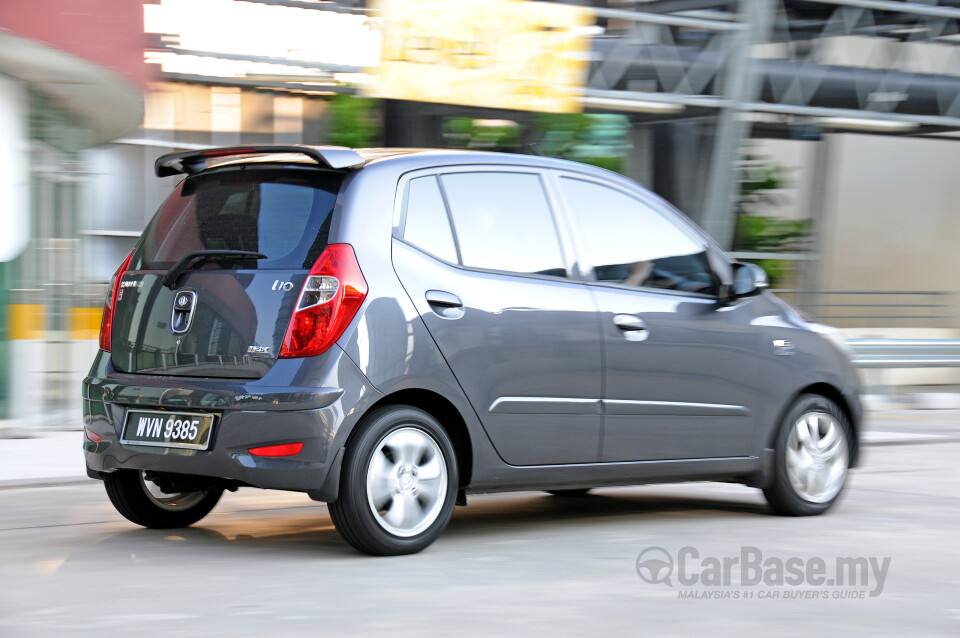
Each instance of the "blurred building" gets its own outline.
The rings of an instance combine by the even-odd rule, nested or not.
[[[90,281],[107,281],[130,250],[137,236],[179,179],[156,179],[152,167],[157,156],[173,151],[242,144],[317,144],[328,142],[326,114],[329,98],[341,93],[355,93],[356,89],[336,79],[335,74],[360,67],[344,65],[349,58],[356,65],[373,62],[377,55],[375,35],[366,26],[363,10],[338,12],[336,3],[211,0],[156,0],[143,5],[147,65],[155,71],[146,87],[144,117],[125,133],[84,153],[90,170],[84,207],[92,212],[80,241],[83,258],[82,277]]]
[[[142,3],[125,0],[40,0],[29,5],[0,3],[0,132],[5,143],[0,152],[0,205],[6,232],[0,235],[0,306],[4,319],[0,327],[0,418],[51,415],[56,421],[73,416],[79,405],[77,388],[95,353],[106,285],[149,219],[178,180],[153,176],[153,162],[162,153],[217,145],[328,143],[328,98],[356,90],[334,80],[333,73],[356,68],[337,64],[337,56],[361,63],[378,55],[361,10],[341,12],[277,7],[258,2],[159,0]],[[204,50],[210,40],[221,45],[215,52]]]
[[[740,259],[759,261],[773,273],[780,293],[814,316],[846,329],[849,335],[943,339],[960,337],[960,253],[954,249],[960,224],[956,206],[960,190],[960,38],[960,0],[570,0],[564,3],[591,12],[596,19],[581,100],[586,113],[620,113],[630,118],[630,149],[623,171],[678,206]],[[436,143],[450,109],[444,105],[398,102],[388,106],[388,140],[399,146]],[[892,371],[888,378],[918,383],[960,383],[958,370]],[[419,50],[432,34],[420,33],[408,50],[394,55],[398,64],[431,57]],[[395,22],[402,23],[410,5],[382,0],[374,6],[396,5]],[[485,111],[474,117],[527,120],[501,111]],[[431,69],[420,63],[422,81],[429,84]]]
[[[960,336],[960,252],[954,250],[960,182],[960,0],[570,0],[566,2],[373,0],[152,0],[148,2],[39,0],[27,10],[0,3],[0,140],[0,195],[7,233],[0,237],[0,304],[9,304],[0,364],[0,417],[75,406],[77,382],[93,356],[105,285],[177,178],[155,178],[152,163],[162,153],[217,145],[289,143],[480,148],[557,155],[621,170],[675,204],[741,258],[762,262],[805,310],[860,335],[950,337]],[[500,76],[475,76],[492,41],[499,42]],[[549,94],[558,87],[567,93],[538,112],[517,93]],[[765,174],[760,195],[749,192],[749,170]],[[933,369],[912,381],[960,382]],[[557,60],[583,72],[554,80]],[[762,232],[746,235],[740,223],[748,216]],[[353,93],[381,100],[344,99]]]
[[[80,265],[78,239],[82,226],[82,188],[87,172],[81,150],[120,137],[141,124],[147,70],[143,60],[143,6],[126,0],[34,0],[0,3],[0,218],[0,308],[4,314],[0,330],[0,417],[24,415],[73,405],[78,386],[63,372],[77,369],[80,358],[89,361],[89,352],[77,352],[74,344],[88,344],[99,332],[99,312],[88,310],[91,304],[77,299],[83,292],[75,286]]]

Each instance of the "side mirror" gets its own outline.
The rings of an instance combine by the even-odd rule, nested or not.
[[[758,293],[769,285],[766,273],[760,266],[750,263],[735,262],[732,266],[733,268],[733,282],[731,292],[731,296],[735,298],[753,295]]]

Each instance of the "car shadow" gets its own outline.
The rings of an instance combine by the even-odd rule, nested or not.
[[[639,522],[653,522],[678,514],[686,516],[700,511],[706,516],[768,516],[774,512],[761,500],[753,501],[740,498],[710,497],[652,494],[640,494],[618,491],[613,493],[590,493],[580,496],[555,496],[547,494],[538,494],[510,501],[509,507],[505,508],[502,502],[475,496],[467,508],[457,508],[446,533],[455,535],[484,534],[520,528],[528,529],[541,527],[546,528],[562,523],[576,521],[586,524],[594,521],[598,526],[603,521],[635,520]]]
[[[363,557],[339,537],[323,504],[307,506],[241,510],[215,511],[205,520],[192,527],[169,530],[131,529],[110,535],[96,543],[75,550],[57,570],[88,569],[90,565],[146,565],[172,561],[210,560],[211,555],[238,559],[252,552],[285,560],[314,560],[320,557]],[[453,538],[488,538],[500,534],[545,532],[563,523],[600,526],[605,522],[631,521],[653,523],[679,515],[687,517],[695,513],[708,517],[739,517],[768,516],[773,512],[760,500],[721,496],[707,498],[692,496],[636,493],[618,490],[573,497],[561,497],[538,493],[471,496],[469,507],[458,507],[443,537]]]

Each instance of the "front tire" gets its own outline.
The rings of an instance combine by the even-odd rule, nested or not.
[[[338,500],[327,505],[331,518],[340,535],[357,550],[373,555],[395,555],[416,553],[433,543],[447,526],[455,506],[458,478],[454,449],[448,435],[434,418],[424,411],[409,406],[391,406],[375,411],[365,418],[355,439],[348,446],[344,460]]]
[[[818,395],[801,395],[787,414],[777,434],[774,452],[774,474],[772,486],[762,490],[768,502],[774,510],[783,515],[798,516],[816,515],[827,511],[838,499],[845,485],[851,454],[852,429],[844,413],[834,401]]]
[[[146,479],[144,471],[134,470],[118,470],[104,476],[104,484],[108,497],[118,512],[133,523],[149,528],[158,529],[169,529],[189,526],[205,517],[218,502],[222,494],[222,489],[176,493],[169,494],[161,491],[155,483]]]

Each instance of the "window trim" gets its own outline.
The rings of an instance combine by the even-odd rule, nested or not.
[[[678,229],[702,247],[708,255],[708,266],[716,288],[720,290],[723,284],[722,279],[709,258],[716,250],[714,243],[688,219],[677,211],[672,210],[654,196],[629,184],[630,188],[615,181],[607,181],[590,174],[558,169],[551,169],[552,185],[556,190],[557,199],[561,202],[563,214],[568,230],[578,252],[584,280],[587,285],[629,291],[637,291],[700,299],[718,299],[720,295],[646,286],[631,286],[616,282],[597,280],[595,267],[578,232],[578,226],[572,206],[563,187],[562,180],[567,179],[579,180],[616,191],[640,203]]]
[[[402,174],[398,182],[394,208],[394,239],[442,263],[465,271],[528,278],[554,282],[585,283],[576,255],[569,242],[569,232],[563,221],[562,207],[552,187],[550,169],[531,165],[460,164],[412,170]],[[458,173],[518,173],[535,175],[539,179],[553,226],[563,266],[567,273],[566,277],[476,267],[463,265],[460,244],[446,192],[440,176]],[[404,239],[409,192],[408,185],[411,180],[432,175],[436,179],[446,209],[449,227],[454,240],[459,263],[449,262],[419,247]]]

